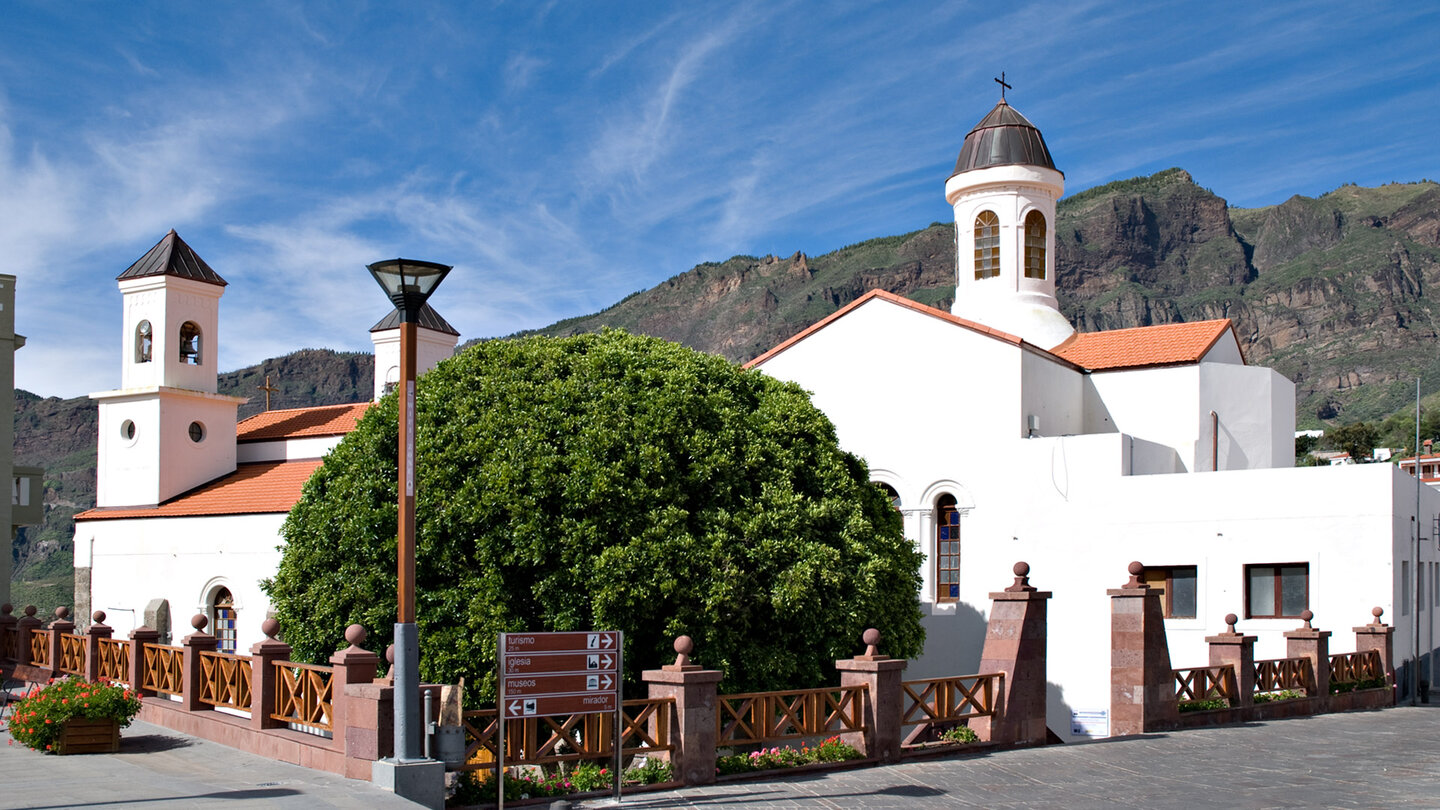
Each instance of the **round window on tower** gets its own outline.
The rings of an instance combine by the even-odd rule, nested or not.
[[[190,423],[188,430],[189,437],[194,443],[199,443],[203,441],[206,435],[206,431],[204,426],[200,421],[195,421]]]
[[[128,419],[123,421],[120,427],[120,437],[127,442],[133,442],[137,434],[137,428],[134,422]]]

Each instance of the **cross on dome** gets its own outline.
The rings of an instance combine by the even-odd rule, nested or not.
[[[1005,93],[1007,89],[1012,89],[1014,88],[1005,81],[1005,72],[1002,70],[1001,77],[992,79],[1002,87],[1002,97],[1001,102],[1005,103]]]

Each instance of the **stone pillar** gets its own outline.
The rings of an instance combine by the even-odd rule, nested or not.
[[[101,664],[100,639],[110,639],[114,630],[103,623],[107,615],[102,611],[95,611],[92,617],[92,623],[85,635],[85,679],[92,682],[99,682],[101,678]]]
[[[1209,646],[1209,665],[1214,666],[1231,665],[1234,671],[1236,692],[1231,707],[1253,706],[1255,686],[1254,645],[1258,637],[1241,634],[1234,629],[1239,617],[1232,613],[1226,615],[1225,620],[1229,628],[1226,632],[1205,638]]]
[[[671,730],[671,741],[675,748],[670,755],[674,778],[689,786],[715,783],[718,698],[718,684],[725,674],[721,671],[705,670],[688,662],[694,648],[693,641],[689,636],[680,636],[673,644],[678,656],[675,663],[642,672],[642,680],[649,684],[649,698],[673,698],[675,702],[675,724]]]
[[[1004,672],[1004,680],[997,707],[998,715],[972,720],[970,726],[982,740],[1030,745],[1044,745],[1047,737],[1047,604],[1053,593],[1039,591],[1028,582],[1029,564],[1022,561],[1014,565],[1015,582],[1003,591],[990,593],[992,604],[979,669],[981,673]]]
[[[908,661],[879,654],[878,645],[881,638],[878,629],[870,628],[862,636],[862,642],[867,645],[864,653],[851,659],[836,660],[835,665],[840,674],[841,687],[862,685],[867,687],[862,709],[862,716],[866,731],[862,734],[853,733],[842,735],[842,741],[857,747],[867,756],[886,762],[897,762],[901,756],[902,732],[902,718],[904,711],[904,694],[901,678]]]
[[[63,635],[74,635],[75,624],[69,620],[69,608],[62,606],[56,608],[54,612],[55,619],[50,623],[49,652],[49,667],[52,677],[61,677],[66,673],[62,670],[63,652]]]
[[[30,605],[25,607],[23,617],[17,620],[15,641],[18,664],[27,665],[32,664],[31,639],[31,632],[41,626],[41,622],[34,617],[37,611],[36,606]]]
[[[18,620],[13,614],[13,605],[6,603],[0,606],[0,660],[17,661],[19,657],[15,647],[16,627]]]
[[[379,656],[361,648],[367,637],[365,629],[360,624],[352,624],[345,630],[345,638],[349,644],[347,648],[332,655],[329,660],[333,668],[332,681],[332,723],[334,744],[350,758],[361,752],[373,753],[377,747],[374,740],[367,738],[367,731],[373,733],[374,729],[363,727],[374,723],[366,723],[354,728],[351,723],[361,717],[359,698],[354,698],[356,711],[351,713],[352,698],[348,688],[352,685],[370,685],[378,669]],[[352,731],[356,732],[356,741],[352,744]],[[379,757],[359,757],[371,760]]]
[[[1384,611],[1378,606],[1372,609],[1373,619],[1369,624],[1353,628],[1356,637],[1355,648],[1357,652],[1367,652],[1374,649],[1379,652],[1387,683],[1393,687],[1395,683],[1393,664],[1393,636],[1394,628],[1383,623],[1380,619]]]
[[[1311,662],[1313,678],[1306,691],[1309,696],[1329,696],[1330,664],[1328,644],[1331,631],[1321,631],[1312,627],[1313,612],[1307,609],[1301,612],[1301,617],[1304,623],[1302,627],[1283,634],[1287,641],[1287,658],[1306,658]]]
[[[291,653],[291,646],[273,638],[279,630],[278,622],[272,618],[266,618],[260,627],[267,638],[251,646],[252,679],[251,684],[251,729],[277,728],[285,725],[280,721],[271,719],[270,715],[274,708],[276,697],[276,677],[274,662],[288,660]]]
[[[347,759],[373,761],[393,756],[393,687],[379,678],[369,683],[347,684],[346,728],[345,739]],[[360,775],[351,778],[367,778],[371,771],[367,765],[359,771]]]
[[[132,630],[129,635],[130,643],[129,647],[130,657],[129,669],[131,690],[141,697],[155,694],[154,690],[148,690],[144,689],[145,662],[144,645],[158,643],[160,636],[159,632],[147,626],[142,626]]]
[[[1122,736],[1169,728],[1178,723],[1177,703],[1174,697],[1173,679],[1159,594],[1139,580],[1145,566],[1137,561],[1129,564],[1130,580],[1120,588],[1106,591],[1112,600],[1111,661],[1111,706],[1110,729],[1112,736]]]
[[[205,652],[215,652],[219,643],[216,637],[204,632],[209,619],[203,614],[196,614],[192,617],[191,624],[195,631],[182,639],[182,705],[185,711],[195,711],[211,709],[211,705],[201,700],[203,673],[203,667],[200,653]]]

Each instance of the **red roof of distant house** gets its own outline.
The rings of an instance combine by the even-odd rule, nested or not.
[[[75,520],[208,516],[288,512],[299,499],[303,484],[322,465],[319,459],[239,464],[235,472],[155,506],[94,508],[75,515]]]
[[[1050,351],[1091,371],[1197,363],[1231,329],[1231,322],[1227,319],[1148,326],[1089,333],[1078,333]]]
[[[343,435],[352,431],[360,419],[373,403],[365,402],[351,404],[269,411],[260,413],[241,421],[237,426],[237,442],[269,441],[283,439]]]

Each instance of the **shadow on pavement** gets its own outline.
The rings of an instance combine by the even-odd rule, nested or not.
[[[119,755],[143,754],[175,750],[192,747],[196,744],[192,738],[173,735],[158,734],[122,735]]]
[[[184,796],[142,798],[122,800],[107,800],[84,804],[69,803],[61,805],[35,806],[27,810],[61,810],[68,808],[99,806],[117,806],[131,804],[170,802],[179,802],[183,806],[195,801],[205,799],[234,800],[277,799],[290,796],[299,795],[300,791],[287,788],[269,788],[218,792]]]

